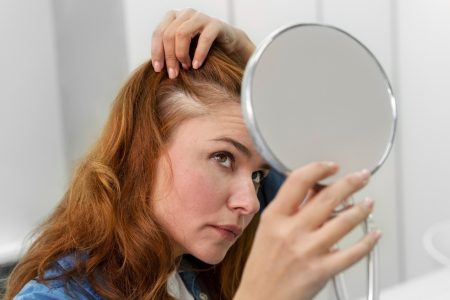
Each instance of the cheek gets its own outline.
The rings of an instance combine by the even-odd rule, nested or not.
[[[201,214],[217,210],[226,203],[227,193],[227,186],[225,180],[219,176],[218,172],[213,169],[215,167],[207,164],[200,164],[194,167],[190,166],[186,168],[180,168],[181,174],[175,174],[175,186],[178,194],[183,203],[181,205],[184,209],[193,210]]]

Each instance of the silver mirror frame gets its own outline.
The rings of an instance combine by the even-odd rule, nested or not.
[[[315,23],[300,23],[283,27],[275,31],[267,37],[260,43],[255,51],[250,58],[245,69],[242,83],[241,94],[241,106],[244,120],[257,150],[269,164],[279,172],[287,176],[291,170],[288,168],[273,154],[260,131],[254,113],[254,108],[252,102],[252,84],[256,67],[267,47],[278,37],[285,32],[298,27],[312,26],[316,26],[338,31],[342,33],[351,39],[364,49],[376,64],[384,79],[389,97],[392,111],[392,129],[389,140],[384,152],[376,165],[370,171],[372,175],[380,168],[387,158],[392,148],[397,129],[397,109],[396,102],[388,76],[379,62],[371,51],[357,39],[350,34],[334,26]]]

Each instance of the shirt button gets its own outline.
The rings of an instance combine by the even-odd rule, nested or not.
[[[208,300],[208,296],[204,293],[202,291],[199,295],[199,298],[202,300]]]

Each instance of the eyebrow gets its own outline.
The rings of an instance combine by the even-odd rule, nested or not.
[[[213,139],[213,141],[224,142],[228,143],[234,146],[239,152],[243,153],[246,157],[251,158],[252,156],[251,152],[250,151],[246,146],[239,142],[231,138],[227,137],[221,137],[219,138]],[[261,166],[261,168],[266,169],[270,169],[270,167],[267,163],[263,163]]]

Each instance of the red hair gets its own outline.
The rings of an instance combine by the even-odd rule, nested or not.
[[[239,58],[225,54],[218,46],[213,46],[205,63],[199,70],[181,70],[177,80],[168,79],[167,72],[155,73],[150,62],[145,63],[132,74],[119,93],[114,103],[108,120],[102,134],[94,146],[81,162],[75,172],[69,187],[60,204],[38,231],[36,239],[17,265],[9,278],[5,299],[12,299],[28,281],[36,278],[45,283],[44,273],[60,258],[69,255],[88,254],[87,258],[76,257],[75,269],[59,277],[64,280],[71,276],[86,278],[98,293],[108,299],[171,299],[167,291],[167,278],[177,265],[169,237],[155,220],[151,210],[152,195],[158,158],[164,154],[164,148],[173,131],[186,119],[205,113],[217,103],[238,102],[244,64]],[[249,252],[256,227],[257,218],[254,219],[242,236],[229,251],[222,262],[208,271],[212,279],[211,288],[223,299],[231,299],[238,286],[246,258]]]

